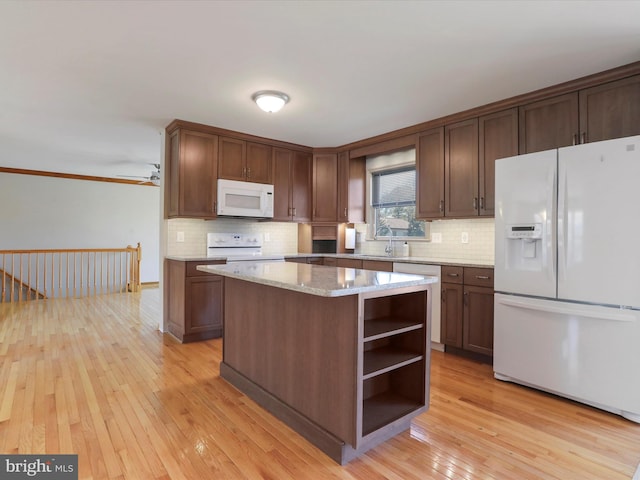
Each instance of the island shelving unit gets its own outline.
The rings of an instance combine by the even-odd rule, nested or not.
[[[430,327],[431,277],[287,262],[273,263],[247,263],[238,264],[199,266],[199,270],[224,277],[223,361],[220,366],[220,375],[340,464],[344,464],[378,444],[409,428],[413,418],[429,408]]]

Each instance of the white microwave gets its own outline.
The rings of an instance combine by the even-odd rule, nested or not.
[[[217,215],[222,216],[263,218],[273,218],[274,206],[274,185],[219,179],[217,186]]]

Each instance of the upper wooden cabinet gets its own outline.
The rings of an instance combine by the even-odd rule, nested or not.
[[[222,178],[232,180],[271,184],[272,182],[272,146],[226,137],[220,137],[218,151],[218,178]]]
[[[520,154],[529,153],[582,143],[598,141],[640,134],[640,74],[627,78],[595,86],[564,95],[554,97],[520,107]]]
[[[311,192],[312,166],[311,155],[306,153],[282,148],[273,148],[272,175],[274,187],[274,220],[285,221],[307,222],[311,220]]]
[[[518,155],[518,112],[517,107],[507,110],[483,116],[478,119],[479,131],[478,181],[479,187],[478,215],[483,216],[493,216],[495,209],[495,160],[512,156]]]
[[[187,217],[211,219],[216,217],[217,175],[218,136],[182,129],[178,129],[168,134],[165,161],[165,217]]]
[[[478,183],[478,118],[468,120],[445,126],[445,216],[454,217],[467,217],[477,215],[479,206]]]
[[[361,157],[350,159],[349,152],[342,152],[338,154],[338,204],[337,221],[341,223],[365,223],[365,205],[366,199],[365,195],[366,173],[366,157]]]
[[[608,83],[579,91],[580,123],[580,143],[591,142],[636,135],[640,134],[640,75]]]
[[[338,185],[338,167],[337,154],[333,153],[313,154],[313,206],[312,221],[317,222],[337,222]]]
[[[552,149],[576,144],[579,126],[578,113],[578,92],[546,99],[519,107],[519,153],[521,154]]]
[[[444,218],[444,205],[445,201],[444,194],[444,126],[423,132],[417,137],[416,166],[417,183],[416,200],[417,208],[416,217],[423,219]]]
[[[518,110],[514,108],[474,119],[470,119],[425,132],[418,136],[417,147],[418,191],[417,196],[418,216],[425,219],[444,218],[470,218],[478,216],[492,216],[494,212],[495,195],[494,184],[495,159],[518,155]]]

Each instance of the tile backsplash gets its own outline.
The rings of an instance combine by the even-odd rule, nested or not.
[[[245,233],[268,233],[269,240],[264,242],[263,254],[296,254],[298,250],[298,228],[296,223],[276,222],[262,222],[243,219],[232,219],[220,218],[212,221],[192,219],[167,219],[167,255],[180,256],[206,256],[206,234],[210,232]],[[494,264],[494,218],[483,219],[434,221],[429,224],[432,240],[438,233],[441,237],[441,243],[422,241],[409,241],[411,256],[424,257],[446,261],[474,262]],[[386,241],[366,240],[366,225],[356,225],[357,236],[356,253],[376,255],[384,255]],[[401,255],[402,241],[395,241],[396,255]],[[462,243],[461,239],[464,232],[468,235],[468,243]],[[184,242],[177,242],[179,231],[184,235]]]
[[[296,223],[274,222],[262,222],[243,219],[232,219],[220,218],[212,221],[192,219],[173,219],[167,220],[167,255],[180,256],[206,256],[206,234],[212,232],[237,233],[268,233],[269,239],[264,241],[263,248],[263,254],[297,254],[297,242],[298,229]],[[184,234],[184,242],[178,242],[177,240],[179,231]]]
[[[409,241],[410,251],[410,256],[465,262],[478,262],[490,264],[494,264],[494,218],[483,218],[481,219],[451,220],[438,220],[430,222],[431,242],[423,241]],[[356,225],[357,236],[356,247],[356,253],[376,255],[383,255],[387,241],[366,239],[367,225]],[[394,246],[397,255],[401,255],[402,241],[395,241]],[[466,232],[468,239],[468,243],[462,243],[462,237]],[[442,243],[437,243],[432,240],[439,235]]]

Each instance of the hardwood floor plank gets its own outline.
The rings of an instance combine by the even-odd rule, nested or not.
[[[219,339],[183,345],[158,331],[159,290],[143,289],[140,293],[107,295],[78,299],[43,300],[0,306],[0,453],[78,453],[80,479],[189,479],[358,480],[425,479],[448,480],[631,479],[640,463],[640,426],[612,414],[520,386],[495,380],[490,366],[435,351],[432,355],[431,409],[414,420],[411,428],[342,467],[218,376],[223,344]]]

